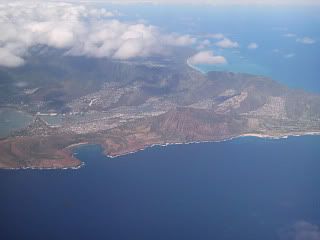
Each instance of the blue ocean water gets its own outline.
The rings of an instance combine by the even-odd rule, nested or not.
[[[8,171],[0,170],[0,239],[146,239],[256,240],[293,240],[302,234],[319,234],[320,218],[320,149],[320,136],[304,136],[278,140],[267,140],[252,138],[242,138],[225,142],[155,147],[133,154],[113,159],[103,156],[99,146],[84,146],[75,151],[76,156],[87,164],[79,170],[30,170]],[[210,33],[222,33],[240,44],[240,49],[223,50],[210,45],[215,53],[226,57],[229,64],[224,66],[200,66],[204,71],[221,70],[245,72],[269,76],[292,87],[302,88],[315,92],[320,92],[319,73],[320,18],[318,8],[232,8],[147,5],[111,5],[110,7],[122,12],[121,18],[128,21],[140,19],[160,27],[164,31],[190,34],[199,36]],[[294,33],[299,37],[308,36],[317,40],[316,44],[306,45],[297,43],[295,38],[283,37],[288,33]],[[255,50],[250,50],[245,47],[251,42],[256,42],[260,47]],[[301,222],[308,227],[296,229],[296,224]]]
[[[320,225],[320,160],[320,136],[304,136],[278,140],[267,140],[247,137],[225,142],[167,146],[149,148],[143,151],[113,159],[103,156],[100,147],[95,145],[82,147],[75,151],[76,156],[87,164],[79,170],[36,170],[0,171],[0,239],[138,239],[142,240],[157,239],[191,239],[248,240],[299,239],[286,237],[291,235],[294,224],[301,222],[315,227]]]
[[[248,6],[237,7],[205,6],[185,6],[141,4],[139,5],[106,5],[107,8],[118,10],[123,14],[121,20],[134,21],[140,20],[144,23],[153,24],[165,32],[174,32],[186,34],[196,37],[200,40],[209,39],[212,44],[203,50],[213,50],[215,54],[225,56],[229,64],[223,65],[209,66],[202,65],[198,66],[204,71],[217,70],[251,73],[270,77],[291,87],[303,89],[313,92],[320,93],[320,21],[320,6],[305,7],[271,6],[256,7]],[[239,48],[231,49],[221,49],[213,45],[219,40],[211,39],[205,36],[212,33],[221,33],[230,39],[239,43]],[[309,37],[315,40],[315,44],[304,44],[297,42],[298,38]],[[253,42],[257,43],[259,47],[253,51],[246,47]],[[285,34],[295,34],[291,37],[286,37]]]

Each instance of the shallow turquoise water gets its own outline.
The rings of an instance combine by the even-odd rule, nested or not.
[[[147,23],[157,26],[164,32],[176,32],[184,34],[189,34],[199,40],[209,39],[212,44],[203,50],[213,50],[215,54],[224,56],[228,60],[228,65],[200,66],[204,71],[221,70],[250,73],[267,76],[272,78],[291,87],[304,89],[313,92],[320,92],[320,70],[319,66],[320,58],[320,6],[306,7],[254,7],[246,6],[240,7],[198,6],[185,6],[141,4],[136,6],[107,5],[107,8],[116,9],[124,13],[120,18],[129,21],[142,20]],[[219,40],[207,38],[206,34],[221,33],[232,40],[238,42],[240,48],[230,49],[221,49],[214,44]],[[297,42],[297,38],[309,37],[315,40],[316,44],[302,44]],[[255,50],[251,50],[246,47],[252,42],[257,43],[259,47]],[[288,33],[296,35],[293,37],[284,37]],[[193,48],[197,47],[196,43]]]
[[[151,239],[252,240],[294,240],[300,234],[312,229],[318,234],[320,223],[320,136],[306,136],[277,140],[268,140],[252,138],[242,138],[225,142],[155,147],[133,154],[113,159],[103,156],[99,146],[88,146],[77,149],[74,154],[86,163],[84,167],[78,170],[54,170],[38,171],[34,170],[0,171],[0,239],[132,239],[147,240]],[[212,47],[216,54],[224,55],[230,64],[218,67],[201,66],[206,70],[223,70],[254,73],[269,76],[290,86],[320,92],[319,75],[319,43],[309,46],[298,44],[295,40],[281,36],[287,32],[292,32],[300,36],[309,36],[319,40],[319,9],[302,8],[298,9],[258,9],[254,10],[246,8],[224,9],[189,7],[170,8],[149,5],[141,6],[122,6],[122,12],[131,14],[121,16],[127,20],[144,19],[166,30],[197,35],[205,33],[223,33],[240,44],[239,53],[232,50],[223,50]],[[246,45],[253,41],[259,43],[259,48],[254,51],[247,50]],[[296,230],[295,225],[303,221],[307,228]],[[285,58],[284,54],[295,53],[293,58]],[[9,123],[4,118],[0,118],[5,125]],[[280,52],[275,54],[274,50],[279,48]]]
[[[0,138],[8,136],[11,132],[22,128],[25,127],[32,121],[33,117],[30,115],[24,112],[11,109],[3,108],[5,109],[0,109]]]

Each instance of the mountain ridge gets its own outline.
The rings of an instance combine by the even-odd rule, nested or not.
[[[227,72],[211,72],[203,74],[176,60],[170,61],[144,62],[136,63],[121,62],[103,65],[106,60],[101,60],[98,65],[90,67],[97,69],[97,80],[103,72],[108,75],[109,69],[113,74],[102,79],[99,88],[86,90],[79,97],[74,94],[79,86],[73,84],[69,85],[68,80],[54,80],[67,87],[60,93],[50,88],[46,90],[51,98],[41,98],[43,93],[39,90],[35,91],[19,92],[19,97],[26,100],[22,109],[35,113],[44,111],[58,116],[62,119],[60,124],[53,126],[33,123],[28,127],[13,134],[9,137],[0,141],[0,168],[23,168],[27,167],[44,168],[54,168],[75,167],[82,165],[80,161],[72,157],[72,147],[83,143],[100,144],[108,156],[116,156],[125,154],[154,145],[208,141],[220,141],[241,136],[280,137],[291,135],[316,134],[320,133],[320,96],[299,90],[293,90],[269,78],[247,74]],[[44,64],[57,66],[53,58],[49,63],[36,62],[27,72],[38,68]],[[43,86],[33,85],[40,88],[51,85],[50,81],[44,81]],[[123,77],[120,82],[112,78],[118,74]],[[124,76],[122,68],[129,71]],[[77,86],[69,94],[68,89]],[[59,99],[63,100],[63,105],[59,106]],[[68,71],[77,71],[72,66]],[[63,69],[70,66],[58,66]],[[38,114],[38,123],[42,117]],[[51,101],[56,101],[55,106]]]

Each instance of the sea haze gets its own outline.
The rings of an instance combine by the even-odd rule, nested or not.
[[[130,154],[114,158],[105,157],[101,146],[95,145],[82,146],[74,150],[74,156],[85,163],[80,169],[57,170],[0,170],[0,240],[13,239],[50,239],[174,240],[320,240],[320,136],[298,136],[279,139],[264,139],[252,137],[240,137],[232,140],[208,143],[171,145],[165,147],[155,146]],[[197,50],[199,41],[189,48],[193,51],[212,50],[214,54],[224,56],[228,63],[224,65],[196,65],[203,72],[215,70],[241,72],[267,76],[290,87],[303,89],[320,94],[320,71],[319,66],[320,46],[320,8],[262,8],[256,7],[170,6],[137,4],[139,5],[106,5],[107,9],[118,11],[117,19],[134,22],[139,21],[158,26],[160,31],[187,34],[201,40],[209,39],[211,44]],[[32,120],[31,116],[22,112],[4,109],[0,111],[0,138],[9,135],[12,130],[24,127]],[[84,66],[82,71],[76,71],[76,85],[87,82],[86,67],[95,66],[98,60],[84,57],[76,66]],[[220,40],[206,35],[219,33],[238,43],[238,48],[223,49],[214,45]],[[54,125],[60,125],[64,117],[58,116],[44,116],[43,119]],[[98,89],[97,83],[110,72],[101,71],[91,86]],[[303,37],[313,38],[314,44],[300,43]],[[30,147],[30,152],[41,145],[41,140]],[[256,43],[258,48],[248,49],[249,43]],[[71,115],[67,117],[84,118],[88,115]]]
[[[127,20],[134,20],[141,19],[169,31],[189,34],[209,40],[212,44],[201,50],[213,50],[215,54],[225,56],[229,64],[221,65],[197,65],[200,69],[206,72],[211,70],[232,71],[268,76],[291,87],[304,89],[313,92],[320,92],[319,76],[320,72],[319,64],[320,46],[320,6],[304,7],[254,7],[250,6],[242,7],[194,6],[180,6],[173,7],[157,5],[121,6],[112,6],[126,14],[122,17]],[[239,48],[223,49],[214,45],[220,39],[208,38],[207,34],[216,34],[220,33],[239,44]],[[316,42],[312,44],[304,44],[298,41],[305,37],[312,38]],[[250,42],[258,45],[258,49],[247,49]]]
[[[192,239],[247,240],[296,239],[287,237],[300,232],[294,226],[306,226],[306,231],[312,227],[316,228],[313,233],[317,234],[317,227],[320,223],[320,193],[319,189],[320,179],[319,171],[320,167],[320,136],[305,136],[276,140],[269,140],[246,137],[224,142],[182,145],[172,145],[165,147],[154,147],[132,154],[112,159],[103,156],[100,147],[94,145],[82,147],[75,150],[75,155],[85,162],[85,167],[78,170],[34,170],[0,171],[0,186],[1,190],[0,207],[1,222],[0,227],[1,239],[50,239]]]

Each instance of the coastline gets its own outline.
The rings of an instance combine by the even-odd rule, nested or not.
[[[16,170],[77,170],[85,166],[85,162],[81,162],[78,166],[68,167],[54,167],[50,168],[40,167],[25,167],[9,168],[0,168],[0,172],[2,169],[3,171]],[[73,156],[75,154],[72,154],[72,158]],[[78,160],[77,157],[76,159]]]
[[[82,142],[80,143],[72,144],[68,146],[61,150],[67,155],[71,158],[79,162],[79,164],[78,165],[70,166],[52,167],[41,167],[31,166],[25,167],[27,166],[21,167],[5,167],[1,168],[0,166],[0,170],[77,170],[81,168],[85,165],[85,162],[81,161],[76,157],[75,158],[75,154],[72,150],[78,146],[87,145],[90,143],[88,142]]]
[[[91,143],[88,142],[81,142],[73,144],[72,144],[64,148],[67,149],[71,149],[71,150],[77,147],[83,145],[87,145]]]
[[[201,73],[201,74],[205,75],[208,73],[202,70],[198,67],[196,67],[196,66],[191,64],[189,61],[189,59],[187,59],[186,62],[187,65],[191,68]]]
[[[190,144],[211,143],[216,143],[229,141],[234,140],[240,138],[253,137],[261,139],[278,140],[282,139],[286,139],[290,137],[311,136],[320,136],[320,132],[308,132],[300,134],[296,133],[284,135],[275,136],[263,134],[250,133],[242,134],[235,136],[219,140],[206,140],[200,141],[180,142],[172,143],[152,144],[136,150],[121,154],[116,155],[108,154],[105,152],[106,157],[111,158],[116,158],[127,155],[136,153],[140,151],[142,151],[146,149],[159,146],[160,147],[165,147],[171,145],[185,145]]]
[[[246,133],[218,140],[208,140],[194,141],[186,142],[164,143],[160,143],[148,145],[133,151],[122,153],[124,154],[107,154],[107,150],[103,151],[104,155],[109,158],[113,159],[135,153],[154,147],[165,147],[171,145],[185,145],[189,144],[212,143],[216,143],[229,141],[241,138],[252,137],[261,139],[278,140],[282,139],[286,139],[290,137],[311,136],[320,136],[320,132],[307,132],[303,133],[296,133],[286,134],[272,135],[264,134],[250,133]],[[85,166],[85,162],[81,162],[78,166],[68,167],[60,167],[48,168],[42,167],[31,167],[9,168],[0,168],[0,170],[77,170]],[[80,143],[72,144],[64,149],[71,150],[77,147],[85,146],[91,144],[88,142],[82,142]],[[74,156],[75,153],[71,151],[71,157],[80,160]]]

